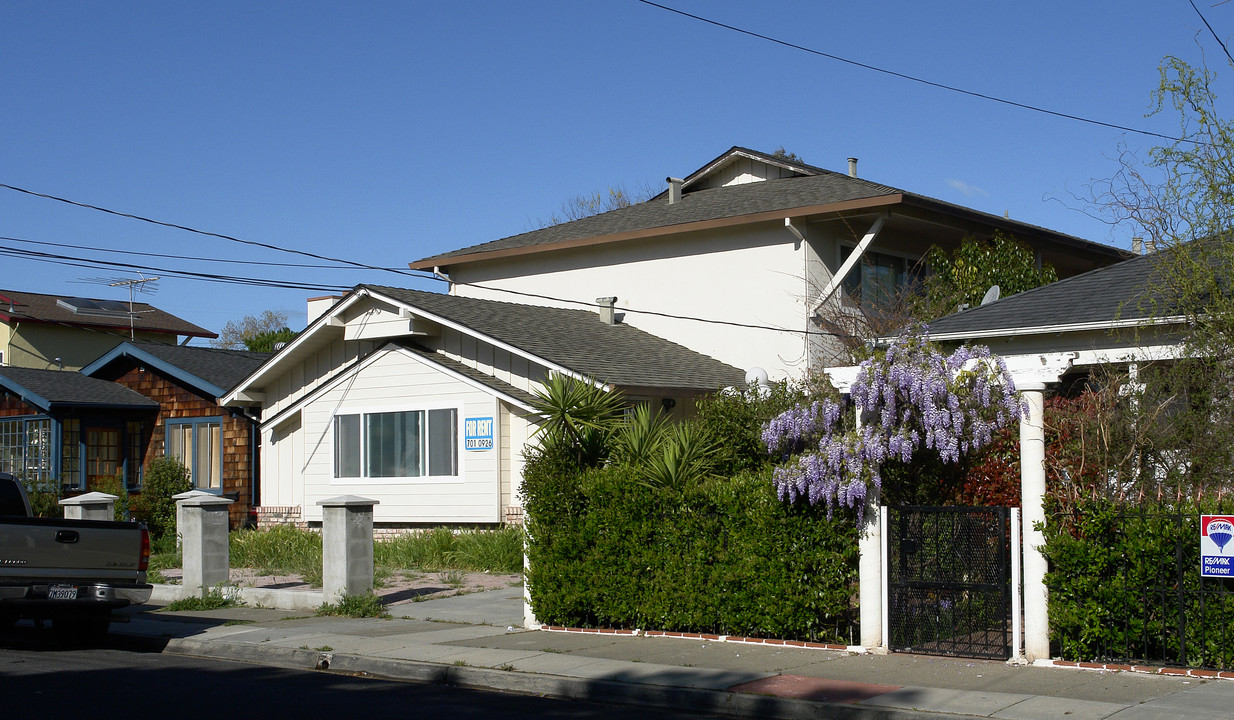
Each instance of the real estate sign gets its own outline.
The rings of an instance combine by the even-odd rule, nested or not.
[[[474,417],[464,420],[465,440],[464,446],[466,450],[490,450],[494,449],[493,432],[493,417]]]
[[[1201,515],[1200,532],[1201,577],[1234,577],[1234,544],[1230,542],[1234,537],[1234,516],[1218,515]]]

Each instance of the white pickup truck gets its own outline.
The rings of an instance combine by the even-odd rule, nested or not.
[[[9,473],[0,473],[0,630],[23,618],[51,621],[56,632],[83,639],[102,636],[109,629],[112,610],[148,601],[153,587],[146,580],[151,546],[146,528],[137,522],[90,521],[32,517],[29,499],[22,484]]]

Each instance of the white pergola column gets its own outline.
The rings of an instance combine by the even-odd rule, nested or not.
[[[885,651],[883,627],[883,548],[881,532],[880,513],[881,494],[877,488],[868,489],[859,543],[859,581],[860,643],[868,651]]]
[[[1046,486],[1044,428],[1044,383],[1024,383],[1019,386],[1027,410],[1020,422],[1021,480],[1021,495],[1023,534],[1023,584],[1025,657],[1029,662],[1049,658],[1049,621],[1045,577],[1047,570],[1047,562],[1040,549],[1045,543],[1044,535],[1037,527],[1045,524],[1044,501]]]

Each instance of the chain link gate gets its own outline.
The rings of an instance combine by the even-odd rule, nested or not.
[[[1008,508],[978,507],[891,507],[888,514],[889,647],[893,651],[1005,660],[1011,656],[1010,628],[1009,515]]]

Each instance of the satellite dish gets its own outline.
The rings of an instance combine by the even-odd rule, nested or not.
[[[1000,288],[997,284],[991,286],[984,295],[980,305],[983,306],[998,300],[1000,297]]]
[[[746,372],[745,381],[748,386],[763,386],[767,385],[769,380],[767,372],[763,369],[759,367],[753,367]]]

